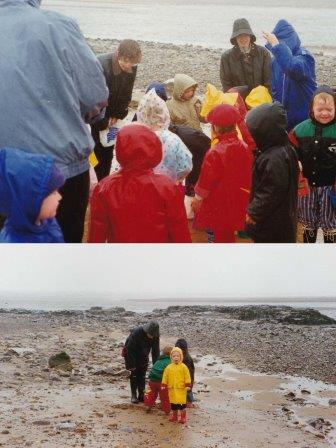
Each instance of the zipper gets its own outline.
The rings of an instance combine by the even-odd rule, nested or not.
[[[282,101],[281,101],[284,106],[284,99],[285,91],[285,87],[286,75],[285,72],[283,76],[282,91]]]

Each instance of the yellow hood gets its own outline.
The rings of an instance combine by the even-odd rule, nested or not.
[[[182,350],[178,347],[173,347],[173,348],[170,355],[171,360],[172,360],[172,356],[174,352],[178,352],[180,355],[180,359],[181,357],[179,364],[183,362],[183,354]]]

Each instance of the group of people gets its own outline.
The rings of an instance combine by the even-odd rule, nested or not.
[[[131,402],[134,404],[143,403],[149,412],[153,408],[159,395],[161,403],[161,408],[168,416],[171,412],[170,421],[175,422],[186,423],[186,407],[193,407],[193,390],[195,368],[193,360],[189,353],[187,341],[181,338],[176,341],[175,346],[165,346],[160,353],[160,335],[158,322],[152,321],[147,324],[132,329],[124,345],[122,353],[125,361],[125,367],[130,373]],[[146,375],[148,368],[150,351],[152,355],[152,367],[148,375],[148,384],[146,390]]]
[[[170,99],[164,84],[153,82],[141,100],[132,123],[124,125],[141,56],[140,45],[132,39],[123,40],[114,52],[95,56],[88,46],[75,21],[62,15],[39,8],[40,0],[1,0],[0,24],[4,38],[0,41],[3,81],[0,87],[3,114],[0,123],[0,213],[2,217],[0,242],[82,242],[85,218],[90,195],[90,216],[88,243],[145,243],[192,242],[184,202],[185,194],[191,198],[194,215],[193,227],[207,231],[209,242],[235,243],[237,231],[244,231],[257,243],[289,243],[297,241],[297,221],[303,223],[303,242],[316,242],[317,228],[322,227],[325,243],[336,242],[335,180],[336,176],[336,148],[335,93],[329,86],[316,86],[314,58],[301,44],[298,34],[286,20],[280,20],[272,33],[263,32],[267,48],[256,44],[256,38],[246,18],[234,21],[231,39],[232,48],[224,52],[221,58],[219,75],[223,90],[220,102],[208,111],[196,95],[197,81],[187,74],[176,74]],[[111,144],[105,144],[102,135],[108,136],[112,129],[118,129]],[[91,195],[89,182],[93,171],[98,181]],[[211,125],[211,136],[205,135],[203,122]],[[255,99],[259,92],[266,93],[260,101]],[[111,173],[113,155],[118,162]]]

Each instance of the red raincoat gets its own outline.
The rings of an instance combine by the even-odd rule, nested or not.
[[[191,242],[182,195],[175,184],[166,176],[154,173],[152,169],[160,163],[162,156],[162,147],[159,138],[150,130],[146,127],[138,124],[132,124],[126,126],[119,131],[116,143],[116,156],[122,170],[102,180],[95,188],[90,202],[91,206],[91,218],[88,242],[93,243],[163,243],[174,242],[187,243]]]
[[[203,201],[200,209],[195,218],[194,227],[199,228],[212,229],[215,235],[215,242],[222,242],[221,235],[224,230],[239,230],[244,228],[246,211],[249,199],[249,194],[251,185],[252,167],[252,154],[248,148],[247,144],[238,139],[236,131],[222,135],[218,144],[213,147],[207,152],[201,169],[201,173],[198,181],[195,187],[196,194],[202,197]]]

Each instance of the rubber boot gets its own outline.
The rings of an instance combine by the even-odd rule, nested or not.
[[[143,403],[144,401],[144,391],[139,391],[138,394],[138,401]]]
[[[180,414],[179,423],[184,424],[186,423],[186,410],[184,409],[185,410],[181,410]]]
[[[173,422],[177,422],[178,420],[178,411],[172,411],[172,414],[170,418],[169,417],[169,421]]]
[[[131,395],[132,393],[131,399],[131,403],[136,404],[140,403],[137,397],[137,385],[136,378],[131,376],[130,375],[130,379]]]

